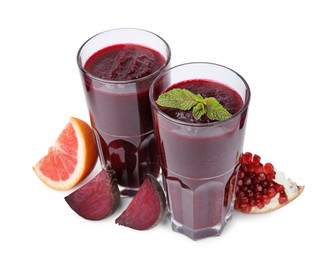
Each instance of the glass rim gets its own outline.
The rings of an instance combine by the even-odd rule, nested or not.
[[[251,93],[250,88],[248,84],[244,78],[238,73],[234,70],[228,67],[216,63],[208,62],[188,62],[190,63],[185,63],[177,65],[166,70],[157,77],[152,83],[149,90],[149,96],[150,102],[152,106],[158,114],[170,121],[176,124],[187,126],[196,127],[202,127],[217,126],[222,124],[226,124],[238,117],[246,111],[249,105],[250,101]],[[188,65],[211,65],[224,68],[230,71],[236,75],[241,79],[244,84],[246,88],[246,98],[241,109],[236,113],[229,118],[221,121],[217,121],[205,123],[194,123],[182,121],[171,117],[164,113],[159,107],[156,103],[153,97],[153,92],[155,84],[165,75],[171,71],[179,67],[187,66]]]
[[[85,41],[78,50],[76,60],[77,60],[77,64],[82,73],[90,77],[90,78],[105,84],[129,84],[136,83],[143,80],[144,81],[152,77],[157,74],[159,74],[167,67],[170,62],[171,58],[171,49],[168,43],[160,36],[148,30],[136,28],[128,27],[122,27],[120,28],[116,28],[103,31],[94,35]],[[123,31],[121,30],[137,31],[146,33],[151,34],[151,35],[156,37],[163,42],[163,43],[167,48],[167,57],[165,63],[158,69],[148,75],[136,79],[124,80],[113,80],[103,79],[93,75],[84,68],[84,64],[82,64],[80,57],[81,52],[88,42],[100,35],[113,31]],[[149,46],[145,46],[149,48],[151,47]]]

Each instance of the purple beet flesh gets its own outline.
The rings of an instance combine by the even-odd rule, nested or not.
[[[128,206],[122,213],[115,221],[115,223],[131,228],[138,230],[145,230],[153,227],[160,222],[165,213],[166,205],[165,195],[161,186],[155,177],[147,175],[140,187],[138,191]]]
[[[114,213],[118,206],[120,201],[120,193],[116,181],[114,177],[113,171],[109,170],[101,170],[94,178],[84,185],[67,196],[66,195],[65,200],[72,209],[79,215],[86,219],[91,220],[99,220],[104,218]]]

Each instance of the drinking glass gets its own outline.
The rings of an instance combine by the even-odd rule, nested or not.
[[[168,208],[173,230],[180,232],[195,240],[209,236],[220,235],[227,222],[231,219],[234,205],[235,176],[238,172],[239,162],[242,152],[246,126],[247,113],[250,97],[250,90],[246,81],[236,72],[221,65],[203,62],[194,62],[180,65],[167,70],[155,79],[151,87],[149,94],[152,109],[155,132],[160,154],[160,164],[162,168],[162,179],[167,198]],[[203,79],[225,85],[232,89],[241,97],[243,104],[239,111],[226,120],[206,123],[190,123],[178,120],[164,113],[156,102],[160,94],[173,85],[199,79]]]
[[[77,55],[77,60],[91,122],[98,146],[100,162],[103,168],[111,167],[116,173],[119,185],[124,187],[126,191],[137,190],[145,175],[149,173],[157,177],[159,173],[159,165],[158,161],[148,94],[151,83],[163,70],[169,67],[171,54],[169,46],[166,41],[156,34],[145,30],[133,28],[120,28],[110,30],[97,34],[86,41],[80,48]],[[137,74],[136,78],[112,79],[96,75],[85,66],[87,61],[98,52],[102,53],[112,47],[119,47],[119,56],[108,58],[105,63],[117,64],[116,68],[121,70],[124,66],[129,70],[128,74]],[[123,50],[120,46],[124,45],[141,46],[152,54],[128,54],[124,55]],[[161,65],[155,70],[142,76],[138,76],[152,65],[153,54],[159,54],[163,61]],[[135,60],[128,64],[131,55],[138,55]]]

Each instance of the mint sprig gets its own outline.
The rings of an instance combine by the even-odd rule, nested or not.
[[[192,110],[193,117],[198,121],[203,115],[207,115],[208,118],[215,121],[222,121],[227,119],[232,116],[214,97],[204,98],[199,94],[196,95],[187,89],[173,88],[159,96],[156,102],[159,106],[173,108],[182,110],[186,111],[188,110]]]

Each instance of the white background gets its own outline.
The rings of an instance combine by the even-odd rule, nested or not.
[[[322,259],[334,259],[334,201],[333,186],[335,182],[334,161],[334,111],[335,39],[335,10],[331,1],[268,1],[195,1],[134,1],[126,0],[112,1],[49,1],[2,1],[0,5],[0,111],[1,115],[0,154],[1,161],[0,200],[0,259],[129,259],[176,259],[181,257],[191,259],[303,259],[307,257]],[[49,189],[37,177],[31,168],[47,151],[72,115],[88,121],[88,114],[76,62],[77,51],[85,40],[99,32],[117,27],[137,27],[157,33],[169,43],[172,50],[172,65],[193,61],[205,61],[223,64],[239,72],[249,83],[252,93],[244,150],[260,154],[264,162],[270,161],[280,170],[306,188],[300,197],[280,210],[262,215],[236,214],[220,236],[194,242],[188,238],[172,231],[167,219],[150,231],[137,231],[114,224],[115,219],[129,202],[124,200],[121,208],[110,218],[95,222],[82,219],[69,208],[63,198],[72,191],[61,192]]]

